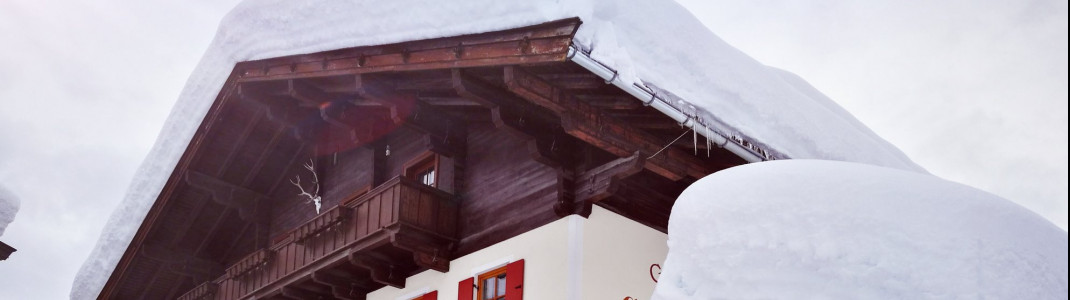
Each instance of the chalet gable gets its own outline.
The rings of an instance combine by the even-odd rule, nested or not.
[[[526,27],[494,32],[376,46],[366,46],[237,63],[100,296],[104,298],[179,298],[183,299],[261,297],[315,298],[320,296],[351,299],[384,286],[402,287],[407,276],[423,270],[448,271],[450,260],[571,214],[589,215],[593,204],[664,232],[673,200],[690,182],[715,171],[745,163],[738,155],[720,148],[677,138],[689,132],[676,121],[570,60],[573,37],[581,23],[577,17]],[[323,209],[317,213],[289,181],[315,171]]]

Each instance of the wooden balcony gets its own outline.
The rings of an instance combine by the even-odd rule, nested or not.
[[[205,283],[191,290],[179,299],[244,299],[248,298],[337,299],[363,299],[365,294],[386,285],[403,287],[406,278],[414,272],[426,269],[447,271],[449,263],[449,247],[456,242],[458,205],[452,195],[406,178],[397,177],[356,198],[344,202],[289,232],[288,236],[267,248],[256,251],[230,266],[220,278]]]

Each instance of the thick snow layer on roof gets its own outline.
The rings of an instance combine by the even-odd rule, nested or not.
[[[675,104],[719,126],[715,130],[755,142],[782,157],[855,161],[910,170],[923,171],[899,151],[867,129],[841,108],[794,75],[762,65],[719,39],[682,7],[671,1],[556,0],[476,1],[398,0],[392,1],[299,1],[265,0],[244,2],[229,13],[176,103],[152,151],[138,171],[124,200],[112,215],[96,247],[76,277],[71,297],[92,299],[99,292],[154,201],[236,62],[344,48],[503,30],[578,16],[584,23],[577,32],[576,43],[590,52],[592,57],[621,72],[618,80],[655,85],[688,101]]]
[[[1067,233],[1026,209],[1000,197],[929,175],[854,163],[811,160],[792,160],[756,163],[733,168],[704,177],[684,191],[673,208],[669,225],[669,253],[653,299],[1067,299]]]
[[[0,236],[3,236],[7,226],[13,221],[20,207],[20,200],[11,192],[4,187],[0,185]]]

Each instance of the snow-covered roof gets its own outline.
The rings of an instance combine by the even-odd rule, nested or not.
[[[1067,299],[1067,233],[1042,217],[1010,201],[977,189],[929,175],[854,163],[811,160],[790,160],[755,163],[731,168],[703,178],[686,189],[674,205],[669,224],[669,252],[653,299]]]
[[[0,185],[0,236],[3,236],[7,226],[13,221],[20,207],[20,200],[11,192],[4,187]]]
[[[671,1],[618,1],[608,0],[442,1],[420,0],[376,1],[298,1],[264,0],[242,2],[225,17],[216,36],[179,97],[154,146],[137,173],[126,196],[108,222],[97,245],[75,279],[73,298],[95,298],[160,192],[236,62],[361,46],[376,45],[509,29],[574,17],[583,21],[573,42],[596,60],[618,71],[620,82],[655,86],[683,100],[672,104],[703,119],[723,135],[740,137],[781,158],[817,158],[859,162],[924,172],[895,147],[887,143],[806,82],[791,73],[762,65],[718,38],[682,7]]]

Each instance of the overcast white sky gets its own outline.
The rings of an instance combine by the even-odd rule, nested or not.
[[[1065,1],[890,0],[870,1],[686,0],[681,1],[719,36],[760,61],[799,74],[936,175],[984,189],[1024,205],[1066,230],[1067,224],[1067,5]],[[22,199],[22,209],[0,240],[20,249],[9,260],[0,262],[0,299],[66,299],[74,275],[91,248],[109,214],[122,197],[134,171],[151,146],[173,102],[213,36],[219,20],[237,1],[1,0],[0,5],[0,139],[0,183]]]

